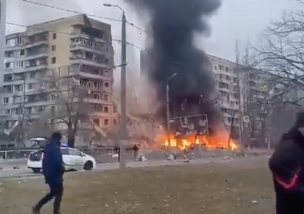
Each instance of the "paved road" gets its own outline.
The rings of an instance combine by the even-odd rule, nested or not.
[[[0,171],[0,179],[24,178],[35,178],[43,176],[40,174],[35,174],[30,171],[32,170],[27,169],[26,166],[23,166],[18,169],[14,169],[4,168],[4,169]],[[129,162],[127,163],[127,167],[141,167],[158,166],[173,165],[188,164],[183,160],[176,160],[172,161],[164,160],[152,160],[154,161],[138,162]],[[192,160],[189,162],[192,164],[200,164],[212,162],[217,163],[240,162],[256,160],[257,159],[262,159],[266,157],[252,157],[250,158],[237,158],[233,159],[217,158],[208,158]],[[96,169],[93,170],[92,173],[107,170],[111,170],[120,168],[118,163],[99,163],[101,164],[97,164]]]

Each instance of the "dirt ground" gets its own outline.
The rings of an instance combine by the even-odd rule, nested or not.
[[[150,214],[157,213],[195,214],[199,213],[218,214],[240,214],[273,213],[274,209],[273,193],[271,180],[264,161],[255,161],[257,162],[214,164],[215,163],[197,165],[185,164],[186,165],[128,169],[103,172],[86,172],[68,173],[65,177],[65,193],[62,205],[62,211],[66,214],[138,214]],[[0,201],[1,213],[10,214],[26,214],[30,213],[31,206],[48,190],[42,179],[30,180],[10,180],[2,181],[0,188]],[[51,203],[41,213],[51,213]]]

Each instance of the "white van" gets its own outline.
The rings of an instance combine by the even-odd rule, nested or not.
[[[93,157],[82,152],[76,149],[68,147],[61,147],[61,150],[63,161],[64,166],[66,171],[77,170],[91,170],[95,168],[96,166],[96,161]],[[27,167],[33,171],[34,173],[38,173],[42,171],[42,161],[44,154],[42,149],[41,149],[30,154],[27,161]]]

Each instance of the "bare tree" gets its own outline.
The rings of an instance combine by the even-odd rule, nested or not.
[[[93,111],[92,106],[88,102],[90,90],[85,87],[80,81],[77,77],[72,75],[68,68],[68,73],[62,74],[59,72],[52,72],[51,77],[47,79],[50,85],[51,95],[56,101],[56,107],[52,108],[50,112],[46,116],[50,121],[52,125],[58,128],[66,130],[68,141],[68,146],[73,147],[75,146],[75,138],[78,131],[79,127],[81,121],[89,121],[90,116]]]
[[[236,120],[237,120],[236,113],[237,115],[237,111],[233,111],[233,114],[232,112],[229,126],[230,129],[229,130],[228,147],[229,149],[231,146],[231,141],[237,133],[236,132],[236,124],[238,124]],[[225,122],[223,123],[226,125],[227,129],[228,127]]]
[[[255,52],[257,53],[255,57],[255,64],[272,75],[272,81],[281,85],[282,90],[285,93],[289,91],[296,86],[303,90],[304,90],[304,45],[303,41],[304,31],[304,0],[296,0],[299,4],[299,10],[296,11],[286,12],[283,16],[281,20],[272,23],[265,33],[264,38],[264,42],[261,47],[254,47]]]

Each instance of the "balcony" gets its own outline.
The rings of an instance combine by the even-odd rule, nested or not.
[[[24,48],[30,48],[39,46],[43,45],[47,45],[48,44],[48,40],[45,40],[41,41],[33,41],[32,43],[28,43],[24,45]]]
[[[39,65],[34,65],[16,68],[6,68],[5,67],[4,72],[9,73],[20,73],[29,72],[33,71],[46,69],[48,68],[48,64],[41,64]]]
[[[37,46],[43,45],[47,45],[48,43],[48,32],[47,32],[43,30],[39,31],[33,30],[35,31],[29,31],[27,32],[27,36],[24,43],[24,47],[27,48],[31,48]]]
[[[93,79],[104,80],[108,81],[112,81],[112,79],[113,78],[102,75],[94,74],[87,72],[83,72],[81,71],[78,73],[80,77],[84,78]]]
[[[89,98],[85,98],[84,101],[84,102],[94,104],[107,104],[107,101],[100,99]]]
[[[95,46],[90,46],[86,45],[81,42],[72,42],[70,46],[70,51],[72,52],[85,51],[94,53],[99,54],[108,54],[109,52],[105,47],[104,49],[93,47]]]
[[[76,39],[81,38],[89,40],[92,40],[92,36],[90,36],[82,32],[74,32],[73,35],[72,34],[70,38],[73,40]],[[107,40],[95,37],[93,37],[93,40],[99,42],[107,43],[108,42]]]
[[[38,52],[34,54],[27,54],[24,58],[24,60],[30,60],[42,58],[47,58],[48,56],[48,52],[46,51],[40,51],[42,52]]]
[[[222,92],[231,93],[233,92],[233,90],[226,88],[224,88],[222,87],[217,89],[221,92],[222,90]]]
[[[86,58],[77,56],[73,56],[71,57],[70,58],[70,64],[73,65],[87,65],[96,67],[112,69],[108,64],[110,64],[106,62],[102,62],[94,60],[90,58]]]

